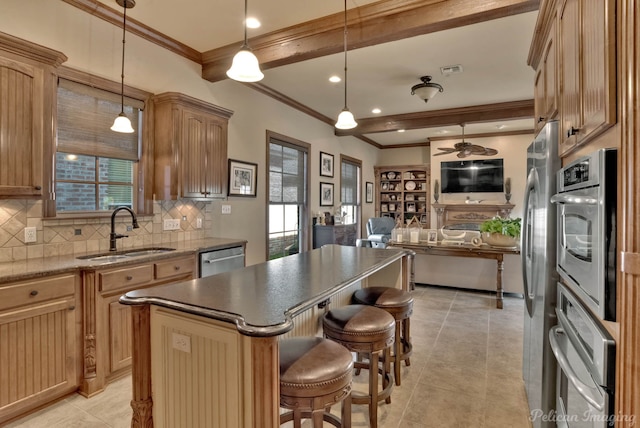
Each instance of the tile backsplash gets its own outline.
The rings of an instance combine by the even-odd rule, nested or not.
[[[0,262],[7,262],[46,257],[108,251],[109,247],[110,217],[95,219],[42,219],[42,202],[29,200],[0,200]],[[145,246],[161,246],[182,241],[212,237],[213,215],[211,202],[187,201],[155,201],[153,207],[153,215],[138,216],[139,229],[126,230],[131,224],[131,217],[125,212],[121,212],[116,218],[116,232],[130,237],[117,240],[117,249]],[[36,227],[37,242],[26,244],[24,238],[24,227]],[[163,230],[164,219],[180,219],[180,229],[168,231]],[[198,228],[198,219],[202,219],[202,227]]]

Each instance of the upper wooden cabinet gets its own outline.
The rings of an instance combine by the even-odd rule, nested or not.
[[[44,159],[51,159],[55,133],[54,120],[56,108],[56,70],[67,58],[64,54],[0,32],[0,198],[39,198],[51,192],[51,163]]]
[[[560,3],[559,16],[559,30],[561,53],[561,108],[560,155],[566,154],[574,148],[587,142],[614,124],[616,119],[615,31],[615,0],[565,0]]]
[[[155,142],[154,155],[155,165],[154,198],[158,200],[174,200],[180,198],[209,199],[225,197],[227,184],[227,123],[233,112],[179,93],[163,93],[154,97],[155,113]]]
[[[535,117],[535,130],[536,132],[543,128],[546,123],[556,117],[558,112],[558,101],[557,54],[557,17],[555,14],[549,21],[549,28],[542,52],[542,56],[536,70],[534,85]]]

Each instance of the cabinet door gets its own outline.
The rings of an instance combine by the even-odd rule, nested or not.
[[[611,0],[581,0],[582,32],[581,36],[582,48],[582,61],[583,89],[582,94],[583,122],[578,145],[615,124],[616,116],[615,102],[616,92],[615,59],[615,2]]]
[[[0,57],[0,133],[0,196],[17,197],[38,197],[42,195],[43,180],[42,176],[44,101],[44,73],[42,69],[26,64]]]
[[[130,366],[132,354],[132,327],[131,308],[118,302],[119,297],[115,296],[109,304],[109,328],[110,350],[110,372],[114,372],[120,369]]]
[[[207,198],[224,196],[226,189],[227,154],[226,129],[226,122],[216,117],[194,111],[186,108],[183,113],[182,132],[181,161],[182,197]]]
[[[560,38],[562,46],[561,55],[562,59],[561,76],[561,96],[562,114],[560,134],[560,145],[559,149],[560,155],[567,152],[577,144],[578,134],[582,125],[581,94],[580,51],[580,2],[576,0],[566,0],[562,7],[560,15]]]
[[[544,79],[545,94],[544,101],[544,111],[545,122],[554,118],[558,111],[558,99],[557,76],[557,51],[556,21],[553,19],[547,40],[543,57]]]
[[[70,298],[61,300],[55,300],[0,313],[0,368],[0,426],[4,421],[37,407],[76,389],[78,384],[78,346],[76,334],[76,318],[75,299]]]

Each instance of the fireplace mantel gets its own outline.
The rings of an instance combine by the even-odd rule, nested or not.
[[[446,227],[453,228],[457,225],[481,224],[483,222],[497,216],[506,218],[510,216],[511,212],[515,205],[507,203],[503,204],[465,203],[446,204],[442,203],[433,203],[432,206],[435,210],[437,221],[437,228]]]

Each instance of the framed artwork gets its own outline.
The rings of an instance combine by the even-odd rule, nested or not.
[[[430,244],[437,244],[437,230],[435,229],[428,229],[427,232],[427,243]]]
[[[320,176],[334,177],[334,156],[330,154],[324,152],[320,152]]]
[[[257,171],[257,163],[252,163],[229,159],[228,164],[229,175],[228,186],[228,195],[233,196],[256,197]]]
[[[372,203],[373,201],[373,183],[371,182],[366,182],[365,193],[365,202],[368,203]]]
[[[328,183],[320,182],[320,206],[334,206],[334,183]]]

